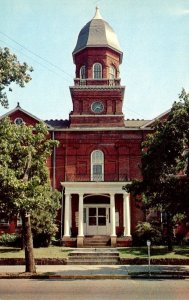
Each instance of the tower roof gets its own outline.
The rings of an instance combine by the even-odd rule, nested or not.
[[[96,11],[95,15],[81,30],[78,36],[78,38],[76,46],[73,52],[73,56],[74,55],[78,52],[87,47],[108,47],[113,49],[118,52],[122,55],[122,51],[119,44],[117,37],[114,31],[110,25],[105,21],[103,20],[98,7],[96,7]]]

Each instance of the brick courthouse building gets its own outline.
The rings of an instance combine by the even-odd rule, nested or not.
[[[151,129],[153,121],[137,120],[125,120],[122,109],[124,97],[125,87],[121,85],[119,67],[122,61],[122,52],[115,33],[109,24],[103,20],[97,8],[94,18],[81,29],[73,54],[73,60],[76,67],[76,77],[74,81],[74,85],[70,87],[73,109],[69,116],[69,120],[55,120],[45,121],[47,125],[52,138],[60,142],[59,147],[54,150],[48,164],[51,178],[52,186],[62,191],[62,210],[60,216],[60,230],[64,244],[70,246],[96,245],[98,243],[106,242],[113,246],[119,245],[126,246],[131,244],[132,236],[138,221],[143,219],[143,214],[141,210],[135,207],[135,203],[121,187],[135,179],[140,179],[141,175],[139,166],[141,158],[141,144],[145,136]],[[19,105],[7,114],[16,123],[34,124],[40,120],[31,114],[25,111]],[[16,222],[11,222],[2,217],[0,223],[1,232],[10,232],[15,230]]]

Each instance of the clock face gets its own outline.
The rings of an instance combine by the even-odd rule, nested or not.
[[[104,106],[102,102],[98,101],[96,101],[92,103],[91,108],[94,113],[100,113],[104,110]]]

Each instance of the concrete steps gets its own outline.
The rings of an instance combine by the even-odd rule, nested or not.
[[[73,251],[69,253],[68,258],[67,264],[72,265],[112,265],[119,264],[120,259],[118,251],[114,249],[95,249],[97,248],[91,249],[85,249],[81,248],[83,249],[78,249]]]
[[[105,248],[110,246],[110,238],[106,236],[88,236],[90,237],[85,237],[84,240],[84,248]]]

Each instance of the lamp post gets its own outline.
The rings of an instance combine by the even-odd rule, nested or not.
[[[149,240],[147,240],[148,254],[148,269],[149,277],[151,275],[150,270],[150,251],[151,241]]]

